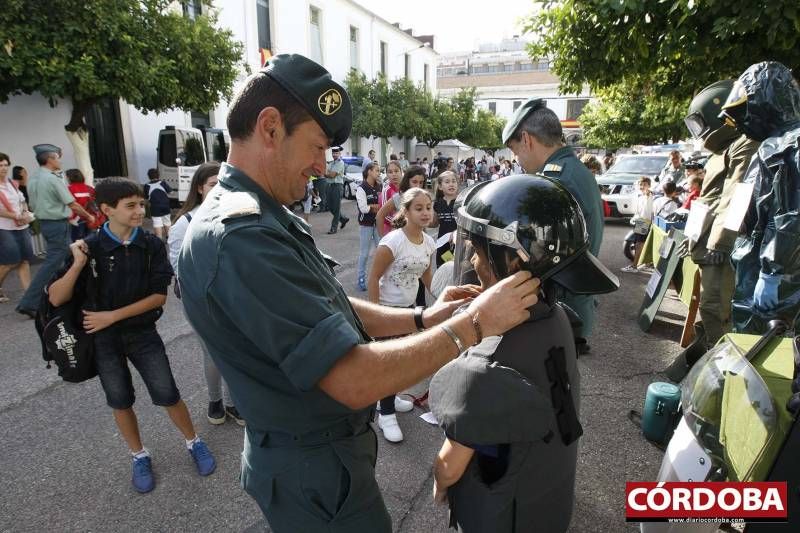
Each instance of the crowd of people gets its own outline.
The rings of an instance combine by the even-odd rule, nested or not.
[[[531,99],[518,108],[501,135],[517,159],[472,158],[409,162],[403,152],[388,159],[384,184],[374,150],[365,157],[355,203],[359,227],[357,288],[365,297],[349,297],[335,277],[332,262],[315,245],[307,219],[314,206],[331,213],[330,236],[345,228],[349,220],[340,210],[346,171],[339,145],[351,134],[352,112],[346,92],[323,67],[300,55],[278,55],[261,71],[252,75],[231,102],[228,125],[232,141],[227,163],[204,163],[194,174],[187,199],[176,215],[169,210],[169,187],[152,168],[145,186],[124,178],[107,178],[92,189],[77,169],[61,174],[61,149],[51,144],[33,147],[40,167],[27,182],[3,153],[0,157],[0,280],[16,268],[26,291],[16,311],[34,318],[43,295],[53,307],[94,298],[83,312],[83,329],[94,337],[96,370],[119,433],[128,448],[133,489],[145,494],[155,487],[152,458],[139,432],[129,361],[145,383],[152,403],[163,408],[181,436],[200,476],[213,474],[217,460],[197,432],[174,378],[163,342],[155,326],[171,288],[200,340],[210,423],[221,424],[229,419],[245,428],[241,486],[255,499],[275,532],[331,530],[391,531],[391,522],[375,479],[376,435],[369,424],[377,408],[377,427],[388,442],[399,443],[404,437],[396,414],[415,407],[397,394],[431,375],[431,407],[445,433],[442,448],[434,459],[434,499],[451,507],[451,524],[467,531],[502,524],[502,529],[565,531],[570,524],[581,423],[578,356],[590,352],[598,295],[617,290],[620,281],[597,259],[603,236],[603,209],[595,174],[614,159],[580,158],[565,143],[559,119],[542,99]],[[703,169],[674,152],[655,189],[649,178],[640,178],[634,218],[633,272],[652,221],[706,200],[734,168],[723,166],[703,181]],[[46,258],[31,281],[29,225],[35,221],[47,244]],[[738,139],[754,155],[754,139],[730,126],[726,146],[709,146],[714,156],[733,161],[729,150]],[[739,127],[746,123],[734,98],[719,108]],[[447,264],[453,270],[445,289],[434,291],[433,272]],[[323,114],[317,99],[332,90],[342,98]],[[724,126],[706,117],[707,129],[690,132],[703,139]],[[722,265],[709,259],[711,241],[703,241],[703,269]],[[152,219],[154,234],[141,229],[146,215]],[[288,208],[301,203],[302,219]],[[741,160],[734,179],[741,181]],[[427,230],[438,227],[436,240]]]

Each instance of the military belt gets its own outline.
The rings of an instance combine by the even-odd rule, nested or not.
[[[369,421],[373,419],[374,408],[367,412],[358,414],[340,422],[322,429],[299,434],[295,434],[278,431],[256,431],[258,435],[263,435],[258,446],[264,448],[291,447],[302,447],[315,446],[358,435],[367,430]]]

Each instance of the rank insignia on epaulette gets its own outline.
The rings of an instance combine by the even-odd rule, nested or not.
[[[543,168],[543,172],[561,172],[563,168],[563,167],[557,164],[551,163],[552,164],[548,164]]]
[[[261,209],[258,200],[255,194],[247,192],[229,192],[222,195],[220,199],[220,210],[223,220],[228,219],[261,214]]]

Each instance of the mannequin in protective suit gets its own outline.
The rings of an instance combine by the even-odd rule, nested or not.
[[[524,268],[542,280],[542,291],[528,321],[501,336],[487,337],[440,370],[430,383],[430,401],[433,413],[445,431],[446,440],[435,461],[435,498],[439,501],[450,500],[450,525],[466,532],[559,532],[568,529],[572,511],[578,438],[583,434],[579,419],[580,381],[571,325],[566,312],[553,296],[558,285],[577,294],[599,294],[617,290],[619,280],[590,253],[584,218],[575,199],[563,186],[543,176],[518,175],[479,185],[471,189],[457,215],[458,229],[453,279],[459,283],[476,275],[483,289]]]
[[[735,331],[760,334],[766,332],[769,319],[782,318],[797,331],[800,309],[800,197],[800,87],[788,68],[778,62],[763,62],[751,66],[739,77],[721,113],[727,121],[750,138],[761,143],[746,173],[745,182],[754,186],[749,207],[742,226],[744,236],[737,241],[733,259],[736,269],[736,285],[733,300],[733,323]]]
[[[734,84],[733,80],[723,80],[710,85],[699,92],[692,100],[685,122],[693,138],[703,140],[703,147],[712,152],[705,166],[706,173],[700,195],[696,201],[710,207],[699,241],[688,243],[692,259],[701,268],[701,287],[699,311],[705,334],[703,351],[717,342],[722,335],[730,331],[731,302],[734,286],[734,269],[729,259],[737,233],[724,229],[723,224],[736,185],[741,182],[750,161],[758,146],[758,142],[750,139],[717,117]]]

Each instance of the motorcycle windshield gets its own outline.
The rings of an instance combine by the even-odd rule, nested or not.
[[[774,400],[762,378],[737,347],[728,340],[725,340],[704,355],[695,365],[682,384],[683,416],[700,444],[712,458],[719,480],[742,481],[752,480],[754,473],[761,471],[759,462],[768,446],[777,433],[777,414]]]

